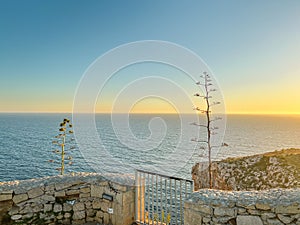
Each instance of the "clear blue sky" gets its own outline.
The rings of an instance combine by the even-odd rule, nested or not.
[[[237,113],[300,113],[300,92],[298,86],[300,83],[300,1],[295,0],[285,1],[270,0],[262,1],[157,1],[68,1],[62,0],[36,1],[9,0],[0,2],[0,111],[71,111],[73,98],[77,84],[87,67],[98,57],[107,51],[119,45],[133,41],[154,39],[174,42],[192,50],[202,57],[214,72],[224,92],[228,112]]]

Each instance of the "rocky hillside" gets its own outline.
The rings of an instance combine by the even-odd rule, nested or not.
[[[214,186],[215,189],[230,190],[264,190],[274,188],[289,188],[300,187],[300,149],[287,149],[285,150],[277,151],[268,153],[244,157],[238,158],[230,158],[220,161],[213,162],[212,166]],[[207,165],[198,162],[192,169],[192,176],[195,183],[195,189],[207,188],[209,187],[208,180],[208,172]]]

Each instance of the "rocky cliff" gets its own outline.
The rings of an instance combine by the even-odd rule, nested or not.
[[[273,188],[291,188],[300,187],[300,149],[287,149],[285,150],[277,151],[268,153],[244,157],[238,158],[230,158],[220,161],[212,162],[213,180],[213,188],[225,190],[265,190]],[[192,176],[195,183],[195,190],[209,187],[207,166],[203,163],[197,163],[192,169]]]

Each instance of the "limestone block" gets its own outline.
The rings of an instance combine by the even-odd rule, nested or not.
[[[70,218],[72,214],[68,212],[67,211],[64,215],[64,218]]]
[[[101,201],[97,199],[95,199],[92,203],[92,208],[95,209],[100,209],[101,207]]]
[[[96,197],[101,198],[103,193],[104,193],[105,188],[104,186],[92,185],[91,186],[91,197]]]
[[[255,205],[257,209],[264,210],[270,210],[271,209],[270,205],[261,203],[256,203],[256,205]]]
[[[44,201],[47,202],[55,202],[55,200],[56,200],[54,196],[50,195],[44,195],[40,198]]]
[[[124,193],[123,192],[122,198],[123,196],[123,205],[127,205],[135,201],[135,193],[132,191],[128,191]]]
[[[25,213],[22,217],[23,220],[26,219],[32,218],[34,214],[32,213],[27,213],[26,215]]]
[[[85,212],[86,211],[74,211],[73,218],[73,220],[80,220],[85,218],[86,217]]]
[[[49,186],[45,186],[45,190],[46,192],[53,191],[55,187],[54,185],[47,185]]]
[[[92,202],[88,201],[84,203],[86,204],[85,205],[86,209],[91,209],[92,207]]]
[[[203,217],[203,222],[205,223],[209,223],[211,221],[211,217]]]
[[[32,213],[33,211],[32,207],[30,205],[26,205],[21,211],[20,209],[20,214]]]
[[[96,210],[91,209],[87,209],[89,210],[86,210],[87,217],[94,217],[96,214]]]
[[[61,191],[59,191],[55,192],[55,197],[65,197],[66,195],[65,191],[63,190]]]
[[[84,203],[80,202],[76,203],[73,205],[73,210],[76,211],[81,211],[85,209],[85,207]]]
[[[104,213],[103,219],[103,223],[106,224],[111,224],[109,220],[109,214],[108,213]]]
[[[73,208],[73,206],[71,204],[65,203],[63,205],[63,211],[66,212],[70,212]]]
[[[211,215],[212,213],[212,208],[210,206],[204,205],[197,205],[199,206],[195,206],[194,209],[196,211],[198,211],[202,213]]]
[[[12,200],[12,194],[0,194],[0,201],[3,201]]]
[[[55,185],[55,190],[59,191],[60,190],[66,189],[72,186],[74,184],[70,183],[58,183],[56,184]]]
[[[80,193],[79,196],[79,198],[89,198],[90,197],[90,193]]]
[[[187,225],[202,225],[202,217],[199,213],[199,212],[189,209],[187,210],[185,210],[184,220],[184,224]]]
[[[44,194],[44,191],[40,188],[39,187],[37,188],[32,189],[27,192],[29,198],[35,198]]]
[[[236,212],[234,208],[228,208],[220,207],[216,207],[214,210],[214,215],[217,216],[229,216],[234,217],[236,216]]]
[[[267,222],[268,225],[285,225],[277,219],[268,219]]]
[[[44,204],[44,212],[47,212],[52,211],[53,206],[51,205],[53,204]]]
[[[66,190],[66,195],[75,195],[80,193],[80,191],[78,190],[68,190],[67,192]]]
[[[242,216],[237,216],[237,225],[263,225],[263,223],[260,217],[256,216],[248,216],[240,215]]]
[[[16,205],[17,204],[24,201],[28,199],[28,195],[26,194],[18,194],[20,195],[16,195],[13,197],[13,201]]]
[[[10,210],[8,214],[11,215],[9,216],[15,215],[19,213],[19,210],[20,208],[16,206],[13,206]]]
[[[261,211],[257,210],[254,210],[251,209],[247,210],[249,214],[254,215],[261,215]]]
[[[98,218],[103,218],[104,217],[104,213],[101,211],[97,211],[96,216]]]
[[[18,220],[22,218],[22,215],[14,215],[10,218],[13,220]]]
[[[84,187],[86,188],[81,188],[80,191],[80,193],[90,193],[91,190],[90,187]]]
[[[283,224],[288,224],[292,222],[294,219],[288,216],[285,216],[281,214],[278,214],[277,216],[281,222],[285,223]]]
[[[277,206],[275,210],[276,213],[279,214],[296,214],[300,213],[300,206],[297,204],[293,205],[287,206],[280,205],[282,206]]]
[[[65,217],[61,214],[60,214],[55,217],[59,220],[60,220],[64,218]]]
[[[60,204],[56,204],[58,203],[54,204],[53,211],[53,212],[58,213],[56,212],[61,212],[62,210],[62,205]]]

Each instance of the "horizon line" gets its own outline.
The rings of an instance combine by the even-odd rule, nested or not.
[[[216,113],[216,114],[235,115],[275,115],[273,116],[280,115],[296,115],[300,116],[300,112],[298,113],[288,113],[272,112],[274,113],[266,112],[255,113],[249,112],[229,112],[227,113]],[[170,112],[129,112],[131,113],[123,112],[118,112],[114,113],[110,112],[96,112],[94,113],[83,112],[77,114],[175,114],[193,114],[195,113],[187,112],[182,113]],[[73,112],[55,112],[35,111],[0,111],[0,114],[73,114]],[[201,115],[203,114],[198,114]]]

